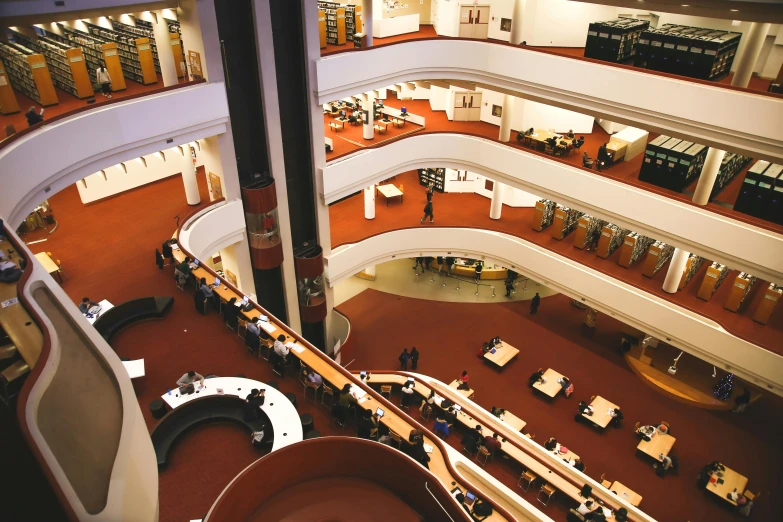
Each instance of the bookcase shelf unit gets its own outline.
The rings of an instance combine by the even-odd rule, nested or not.
[[[0,60],[0,114],[5,115],[17,114],[20,110],[7,70],[2,60]]]
[[[154,65],[156,73],[160,73],[160,65],[158,51],[153,29],[150,27],[138,24],[135,26],[130,25],[111,19],[113,28],[116,32],[125,36],[136,39],[137,38],[149,38],[150,42]]]
[[[84,56],[81,50],[73,46],[56,41],[43,36],[33,38],[11,31],[14,38],[17,42],[38,53],[44,55],[54,85],[60,89],[80,99],[91,98],[94,94],[91,81],[84,61]]]
[[[428,187],[431,181],[434,185],[434,190],[441,193],[444,193],[445,178],[446,172],[444,168],[424,168],[418,169],[419,179],[420,186]]]
[[[116,44],[94,35],[65,27],[61,24],[57,24],[64,35],[60,36],[53,33],[47,32],[47,36],[75,44],[80,46],[88,62],[90,77],[93,83],[97,83],[96,70],[103,62],[112,78],[112,91],[120,91],[126,88],[123,63]]]
[[[584,56],[588,58],[592,58],[615,63],[632,64],[636,54],[636,45],[642,32],[649,27],[649,22],[636,19],[623,19],[599,22],[589,24]]]
[[[345,7],[338,3],[332,2],[328,2],[318,1],[318,7],[324,11],[326,15],[326,33],[327,43],[333,45],[344,45],[346,42],[346,11]]]
[[[130,36],[105,28],[85,22],[89,30],[89,34],[96,39],[101,40],[103,44],[114,43],[124,75],[137,82],[146,85],[157,82],[157,76],[154,71],[154,64],[150,59],[149,63],[145,60],[140,59],[139,52],[137,48],[137,38],[134,36]],[[111,47],[103,47],[105,52],[107,50],[111,51]],[[149,45],[147,41],[143,43]],[[154,81],[150,80],[154,77]]]
[[[44,56],[20,44],[8,43],[0,43],[0,56],[5,66],[5,72],[11,84],[15,89],[44,107],[55,105],[59,103],[49,70]]]

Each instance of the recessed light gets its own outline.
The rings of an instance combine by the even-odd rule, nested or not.
[[[682,7],[687,7],[690,5],[688,4],[682,4]]]
[[[736,9],[730,9],[731,12],[737,12],[740,10]]]

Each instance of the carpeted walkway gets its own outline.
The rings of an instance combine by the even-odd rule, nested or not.
[[[426,201],[423,187],[419,186],[416,172],[410,171],[399,176],[392,182],[398,185],[403,184],[407,195],[402,203],[394,202],[387,207],[380,198],[376,203],[376,216],[374,220],[364,220],[363,194],[357,194],[330,206],[330,219],[332,246],[357,242],[377,233],[411,227],[447,227],[464,226],[504,232],[529,241],[717,321],[733,334],[777,353],[783,354],[783,306],[776,309],[767,325],[762,325],[753,321],[752,316],[763,297],[763,291],[768,284],[758,280],[746,305],[738,314],[723,308],[737,271],[732,271],[710,301],[706,302],[696,296],[709,263],[705,264],[684,289],[674,294],[663,292],[662,287],[668,265],[664,266],[652,280],[641,275],[642,261],[638,262],[627,269],[617,264],[621,250],[616,251],[607,259],[601,259],[592,251],[581,250],[573,247],[573,234],[560,241],[553,239],[549,228],[539,233],[531,228],[533,209],[503,207],[501,218],[497,220],[489,219],[490,199],[471,193],[436,193],[433,199],[435,224],[419,224]]]
[[[552,436],[581,456],[591,477],[620,481],[644,497],[640,507],[658,520],[667,522],[708,521],[719,522],[742,519],[715,496],[696,488],[695,479],[700,467],[716,459],[749,477],[749,489],[764,492],[752,515],[755,520],[774,520],[783,507],[783,500],[774,494],[783,484],[779,468],[783,454],[779,442],[783,433],[783,425],[779,421],[783,400],[774,396],[765,397],[743,415],[692,408],[668,398],[646,386],[630,371],[617,351],[621,324],[601,314],[594,332],[580,326],[585,312],[572,306],[569,299],[562,295],[544,298],[537,316],[529,316],[527,303],[481,304],[433,302],[366,290],[338,308],[351,320],[351,336],[342,358],[355,360],[353,370],[398,369],[397,357],[402,348],[415,345],[421,353],[418,372],[449,382],[463,370],[469,371],[478,404],[488,409],[493,405],[506,408],[527,422],[526,432],[534,434],[539,444]],[[635,422],[654,423],[663,420],[670,422],[677,441],[672,452],[680,458],[680,473],[661,479],[656,476],[647,457],[636,454],[637,439],[631,434]],[[577,402],[598,394],[622,406],[626,419],[621,429],[609,428],[603,433],[573,421]],[[561,396],[549,402],[526,387],[526,378],[539,367],[552,367],[571,378],[576,392],[569,400]],[[500,372],[476,359],[475,352],[480,343],[496,334],[522,351],[517,359]],[[499,477],[512,476],[515,490],[516,478],[508,461],[497,459],[486,467]],[[544,508],[556,521],[563,518]]]

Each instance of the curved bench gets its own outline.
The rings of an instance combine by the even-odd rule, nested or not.
[[[158,469],[166,468],[169,453],[179,437],[194,428],[207,423],[232,422],[243,426],[250,432],[264,430],[264,443],[271,443],[274,439],[272,425],[267,416],[262,412],[259,419],[251,421],[245,421],[243,407],[245,403],[244,399],[229,395],[211,395],[189,401],[166,414],[155,427],[150,434],[157,459]]]
[[[99,316],[93,325],[107,342],[117,333],[124,328],[136,322],[152,318],[162,318],[172,306],[174,301],[174,297],[157,297],[151,296],[131,300],[116,306]]]

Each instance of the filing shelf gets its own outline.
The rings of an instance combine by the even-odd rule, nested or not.
[[[615,63],[629,63],[634,60],[636,52],[636,45],[642,32],[649,27],[649,22],[635,19],[623,19],[591,23],[589,27],[584,56],[588,58],[592,58]]]
[[[91,65],[90,77],[93,82],[97,82],[96,70],[103,61],[112,79],[112,91],[120,91],[126,89],[125,78],[126,71],[133,79],[136,74],[130,65],[127,69],[117,44],[98,35],[70,29],[58,24],[61,30],[67,39],[81,46]]]
[[[61,36],[44,30],[45,35],[38,38],[51,43],[63,45],[67,47],[80,49],[84,57],[91,84],[96,83],[96,70],[100,65],[101,60],[103,60],[102,52],[98,47],[93,48],[94,43],[88,38],[79,38],[75,36],[73,39]]]
[[[338,3],[330,2],[318,2],[318,7],[324,11],[326,15],[326,36],[328,44],[337,45],[344,45],[346,42],[346,9]]]
[[[783,165],[774,164],[761,160],[751,167],[746,175],[739,195],[734,206],[734,210],[779,224],[783,224]]]
[[[445,177],[445,168],[427,168],[425,169],[418,169],[419,179],[420,185],[427,187],[431,181],[434,183],[434,190],[441,193],[444,193]]]
[[[112,19],[112,25],[115,31],[126,36],[133,38],[149,38],[150,42],[154,65],[156,73],[161,73],[158,52],[153,30],[151,26],[148,27],[143,25],[131,26]]]
[[[12,32],[16,41],[41,54],[45,57],[54,85],[64,91],[80,99],[92,97],[94,93],[91,82],[84,63],[84,56],[80,49],[50,39],[45,37],[29,38],[18,33]]]
[[[44,55],[36,53],[20,44],[0,44],[0,56],[3,61],[8,79],[13,87],[38,103],[45,107],[58,104],[58,100],[51,77],[45,59]]]
[[[20,110],[10,79],[2,60],[0,60],[0,114],[7,115],[18,113]]]

